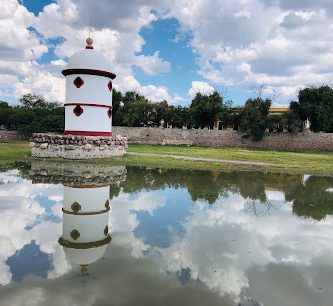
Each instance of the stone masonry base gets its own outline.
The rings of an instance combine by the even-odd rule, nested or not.
[[[88,159],[114,157],[121,157],[126,153],[127,145],[127,138],[118,136],[114,140],[109,137],[99,137],[87,136],[67,135],[41,134],[33,134],[30,144],[32,156],[36,157],[51,158],[80,159]]]

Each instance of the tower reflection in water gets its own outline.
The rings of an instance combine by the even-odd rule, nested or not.
[[[77,264],[81,266],[81,273],[86,273],[88,265],[96,261],[103,256],[107,247],[111,240],[108,224],[110,206],[109,201],[110,185],[102,186],[89,185],[71,186],[64,185],[64,191],[63,222],[63,235],[59,238],[59,242],[63,247],[65,253],[68,260],[71,264]]]
[[[126,179],[126,167],[102,167],[94,165],[84,164],[79,165],[47,164],[41,162],[32,165],[32,170],[34,181],[46,183],[61,183],[64,185],[63,214],[63,228],[62,235],[58,241],[63,248],[68,262],[72,265],[80,265],[81,269],[81,275],[88,276],[88,265],[100,259],[104,254],[108,245],[111,241],[111,237],[109,233],[109,225],[110,199],[109,199],[111,184],[120,182]]]

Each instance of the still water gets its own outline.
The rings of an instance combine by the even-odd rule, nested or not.
[[[0,305],[136,305],[140,306],[161,305],[207,305],[333,306],[333,178],[302,175],[274,174],[254,172],[220,172],[153,169],[130,167],[105,167],[86,164],[54,164],[40,162],[32,165],[17,165],[0,172]]]

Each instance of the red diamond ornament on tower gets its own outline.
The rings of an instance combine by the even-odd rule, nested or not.
[[[82,107],[80,105],[76,105],[74,109],[73,108],[73,112],[76,116],[80,116],[83,112],[84,111]]]
[[[112,90],[112,83],[113,82],[109,81],[108,86],[109,91],[111,92]]]
[[[84,83],[83,79],[80,77],[76,77],[74,81],[74,86],[75,84],[76,88],[80,88]]]

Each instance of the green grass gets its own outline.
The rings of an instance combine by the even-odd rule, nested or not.
[[[97,159],[92,162],[97,163],[101,163],[119,165],[127,165],[171,168],[213,170],[224,170],[228,171],[241,170],[247,171],[252,170],[256,170],[273,172],[302,173],[333,176],[333,152],[297,152],[265,151],[236,148],[225,148],[173,146],[132,145],[131,145],[127,148],[129,153],[146,153],[153,154],[152,156],[127,154],[125,157],[113,159]],[[15,142],[0,143],[0,164],[4,164],[19,161],[39,160],[36,158],[32,158],[30,152],[28,142],[21,141]],[[262,162],[271,164],[264,166],[244,165],[238,165],[219,162],[195,161],[196,162],[175,159],[168,157],[160,156],[163,155],[171,155],[235,160]],[[87,161],[79,161],[82,163]]]
[[[29,156],[31,156],[30,148],[29,147],[29,143],[26,141],[12,141],[10,142],[0,142],[0,164],[3,164],[18,161],[22,161],[27,160]]]
[[[263,170],[291,172],[293,173],[297,172],[318,173],[322,174],[333,175],[333,152],[320,152],[310,151],[296,152],[274,151],[267,151],[251,149],[233,148],[223,148],[201,147],[192,146],[188,147],[184,146],[163,146],[141,145],[130,145],[127,152],[140,153],[147,153],[159,155],[161,154],[185,156],[211,158],[233,160],[252,161],[270,163],[275,165],[273,166],[258,167],[263,169]],[[248,168],[244,165],[230,165],[234,167]],[[249,168],[259,168],[253,166]]]

